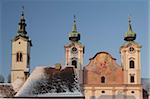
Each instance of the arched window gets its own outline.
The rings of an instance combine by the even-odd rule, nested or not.
[[[129,64],[130,68],[134,68],[134,61],[132,60],[131,59]]]
[[[29,66],[30,63],[30,56],[28,54],[27,62]]]
[[[130,78],[130,82],[133,83],[134,83],[134,75],[131,75]]]
[[[75,60],[73,60],[72,63],[73,67],[74,65],[76,69],[77,67],[77,61]]]
[[[105,83],[105,77],[103,75],[101,78],[101,83]]]
[[[21,52],[17,52],[16,57],[16,61],[18,62],[22,62],[23,60],[23,54]]]
[[[19,62],[19,51],[16,55],[16,61]]]
[[[20,55],[20,62],[22,62],[23,56],[21,52]]]

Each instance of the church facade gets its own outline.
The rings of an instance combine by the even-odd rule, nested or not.
[[[140,54],[141,45],[139,44],[135,41],[136,37],[136,33],[132,30],[131,21],[130,17],[129,16],[128,25],[128,31],[125,33],[124,38],[124,43],[120,46],[121,64],[121,65],[117,64],[115,59],[110,53],[106,52],[97,52],[91,59],[90,57],[90,61],[88,65],[84,66],[83,61],[84,59],[85,47],[80,41],[80,33],[77,31],[76,20],[74,15],[74,19],[72,31],[69,34],[69,43],[68,43],[64,45],[65,53],[65,67],[73,66],[76,75],[81,88],[82,92],[86,99],[103,99],[103,97],[109,97],[111,99],[117,99],[117,97],[124,97],[119,99],[128,99],[128,97],[130,97],[129,99],[142,99],[141,71]],[[17,34],[12,40],[12,55],[11,76],[11,82],[13,83],[16,79],[21,79],[25,82],[28,78],[30,74],[30,49],[32,45],[32,44],[31,40],[27,34],[26,29],[26,25],[24,16],[24,12],[22,12],[17,33]]]

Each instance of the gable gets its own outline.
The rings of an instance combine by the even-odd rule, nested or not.
[[[123,81],[123,72],[122,67],[117,64],[116,63],[116,59],[112,57],[109,53],[105,52],[101,52],[97,53],[94,57],[90,59],[90,63],[85,67],[85,79],[86,79],[85,83],[90,84],[100,84],[100,79],[103,75],[106,79],[106,83],[109,84],[122,83]],[[119,74],[119,78],[118,76]]]

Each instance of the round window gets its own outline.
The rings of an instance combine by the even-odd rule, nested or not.
[[[130,47],[129,50],[130,53],[134,53],[135,51],[136,50],[132,47]]]
[[[77,48],[75,47],[72,48],[72,53],[75,54],[77,53]]]

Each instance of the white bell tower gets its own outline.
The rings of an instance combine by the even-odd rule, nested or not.
[[[66,58],[65,65],[68,66],[74,66],[75,69],[78,76],[78,78],[82,79],[83,76],[82,75],[83,57],[84,55],[84,45],[81,45],[83,44],[79,41],[80,39],[80,33],[78,32],[77,31],[75,16],[74,17],[74,21],[73,25],[72,32],[69,33],[69,38],[70,42],[64,46],[65,50],[65,60]]]
[[[11,82],[13,82],[17,79],[21,79],[25,81],[29,75],[30,65],[30,49],[32,45],[32,43],[29,37],[28,36],[25,28],[26,28],[25,18],[24,17],[24,11],[22,11],[21,17],[20,19],[19,26],[17,34],[12,40],[12,57],[11,72]]]
[[[141,66],[140,53],[141,45],[134,41],[136,38],[136,33],[132,31],[131,22],[130,16],[129,19],[128,32],[126,32],[124,38],[125,42],[124,43],[121,47],[120,50],[122,63],[124,71],[124,83],[127,84],[141,84]]]

